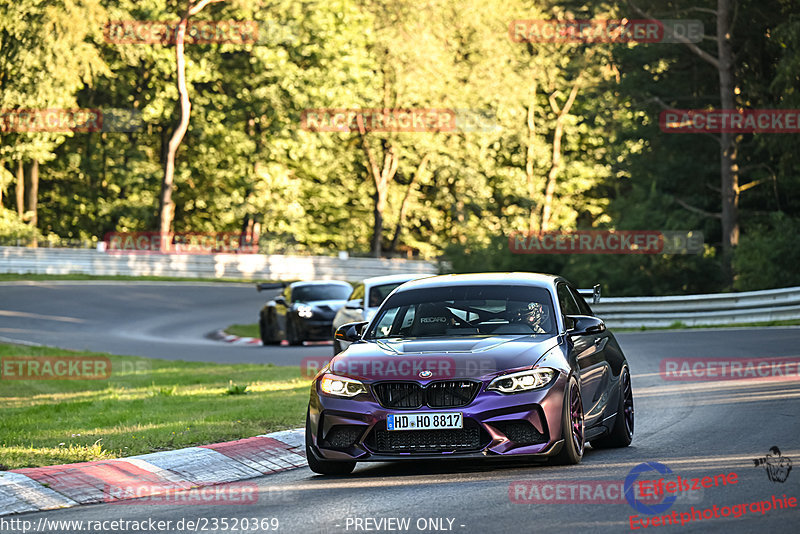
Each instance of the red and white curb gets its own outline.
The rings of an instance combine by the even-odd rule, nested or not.
[[[242,337],[226,333],[224,330],[217,330],[207,335],[207,337],[213,340],[242,345],[263,346],[263,342],[260,338],[246,337]],[[331,345],[333,341],[304,341],[303,346]],[[288,341],[283,339],[280,343],[281,346],[288,346]]]
[[[262,340],[258,338],[248,337],[242,337],[226,333],[224,330],[218,330],[207,336],[212,339],[229,343],[249,345],[262,346],[263,344]]]
[[[127,458],[33,468],[25,468],[0,472],[0,516],[10,514],[71,507],[81,504],[115,501],[160,495],[172,492],[245,480],[307,465],[304,446],[304,429],[294,429],[234,441],[142,455]],[[121,488],[135,488],[133,492],[120,491]]]

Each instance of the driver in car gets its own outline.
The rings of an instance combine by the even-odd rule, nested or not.
[[[549,309],[539,302],[531,302],[519,308],[513,314],[510,323],[524,324],[531,328],[534,333],[548,333],[546,328],[549,317]]]

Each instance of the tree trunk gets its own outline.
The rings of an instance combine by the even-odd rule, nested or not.
[[[28,198],[28,208],[31,213],[30,224],[32,227],[36,228],[38,224],[38,197],[39,175],[39,164],[38,160],[34,159],[30,172],[30,186]],[[37,247],[38,243],[34,235],[31,245],[33,248]]]
[[[723,261],[722,269],[724,277],[730,285],[733,281],[733,270],[732,261],[733,249],[738,243],[739,232],[738,217],[738,202],[740,190],[738,184],[737,141],[732,133],[720,133],[720,154],[721,214]],[[713,56],[683,36],[675,34],[670,35],[686,46],[696,55],[717,69],[720,85],[720,105],[722,110],[731,110],[735,108],[734,86],[734,70],[731,40],[731,0],[717,0],[716,16],[717,20],[716,28],[717,56]],[[653,18],[644,11],[629,1],[634,11],[646,18]]]
[[[18,214],[21,220],[24,215],[24,192],[25,188],[24,177],[24,168],[23,161],[20,159],[18,163],[16,179],[16,202]]]
[[[542,208],[541,225],[541,231],[545,232],[549,230],[553,199],[556,185],[557,176],[561,166],[562,150],[561,146],[565,121],[577,95],[580,81],[580,76],[575,81],[572,87],[566,103],[562,109],[559,109],[555,98],[555,94],[550,95],[550,103],[553,110],[557,115],[553,141],[552,160],[545,191],[545,196]]]
[[[385,140],[382,142],[384,157],[383,167],[379,167],[367,139],[366,131],[363,121],[363,117],[358,116],[357,120],[363,149],[368,163],[368,171],[372,176],[376,189],[373,198],[374,202],[373,211],[373,234],[371,240],[371,252],[374,257],[381,257],[382,249],[383,216],[387,199],[389,181],[395,176],[399,161],[395,147],[387,144]]]
[[[401,234],[406,212],[408,199],[416,183],[420,176],[425,170],[431,155],[426,154],[421,161],[416,170],[407,188],[399,208],[398,220],[395,229],[394,235],[389,246],[389,250],[394,252],[398,243],[400,234]]]
[[[526,175],[529,199],[531,203],[529,218],[529,232],[533,232],[537,226],[536,221],[536,207],[533,203],[536,194],[535,187],[534,161],[535,123],[535,101],[537,93],[537,85],[535,80],[532,87],[532,92],[527,111],[527,117],[528,139],[526,157]]]
[[[177,151],[188,128],[191,108],[191,104],[186,84],[185,69],[185,56],[184,51],[185,35],[189,18],[199,12],[210,3],[217,3],[225,0],[201,0],[195,4],[191,5],[179,23],[176,33],[176,60],[177,84],[180,97],[181,117],[179,124],[169,142],[165,166],[164,176],[162,181],[159,208],[159,231],[162,237],[160,241],[162,250],[168,250],[170,241],[167,237],[171,232],[174,215],[174,203],[172,199],[172,195],[174,184],[175,162]]]
[[[188,20],[188,15],[180,21],[176,35],[176,50],[177,84],[180,97],[181,117],[179,124],[169,141],[164,176],[161,186],[159,217],[159,232],[162,237],[160,241],[162,250],[166,251],[168,247],[168,239],[166,238],[170,233],[174,216],[174,203],[172,199],[176,154],[182,140],[188,128],[191,106],[185,79],[184,39]]]
[[[375,201],[374,203],[373,216],[373,234],[371,240],[371,252],[373,256],[377,258],[381,257],[383,252],[382,247],[383,215],[383,204],[385,199],[377,192],[373,197]]]
[[[721,214],[723,258],[723,267],[726,278],[729,283],[733,282],[732,256],[734,247],[738,244],[739,232],[738,215],[739,185],[736,141],[733,133],[723,131],[720,135],[720,154],[722,205]],[[730,0],[718,0],[717,7],[717,45],[718,53],[721,109],[726,110],[735,109],[733,79],[733,56],[731,44],[730,25]]]

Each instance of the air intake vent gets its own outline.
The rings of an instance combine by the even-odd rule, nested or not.
[[[429,407],[436,408],[443,408],[460,407],[468,405],[473,399],[478,391],[480,384],[476,382],[463,380],[461,381],[451,381],[435,382],[428,385],[426,389],[426,401]]]
[[[424,392],[420,385],[414,382],[387,382],[377,384],[373,386],[375,392],[378,399],[382,406],[390,408],[420,408],[424,403]]]
[[[366,428],[355,425],[338,425],[332,427],[325,436],[325,441],[329,443],[332,448],[339,449],[346,449],[354,445]]]
[[[426,405],[432,408],[451,408],[467,406],[474,399],[480,388],[481,383],[468,380],[451,380],[445,381],[433,382],[424,387],[415,382],[387,382],[375,384],[373,389],[381,405],[388,408],[398,408],[415,409]]]
[[[528,421],[502,421],[489,423],[496,428],[510,440],[520,445],[528,445],[546,443],[548,438],[537,431],[535,427]]]

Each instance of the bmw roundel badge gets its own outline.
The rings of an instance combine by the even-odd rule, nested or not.
[[[432,372],[428,370],[424,370],[419,373],[419,377],[422,378],[429,378],[432,376]]]

